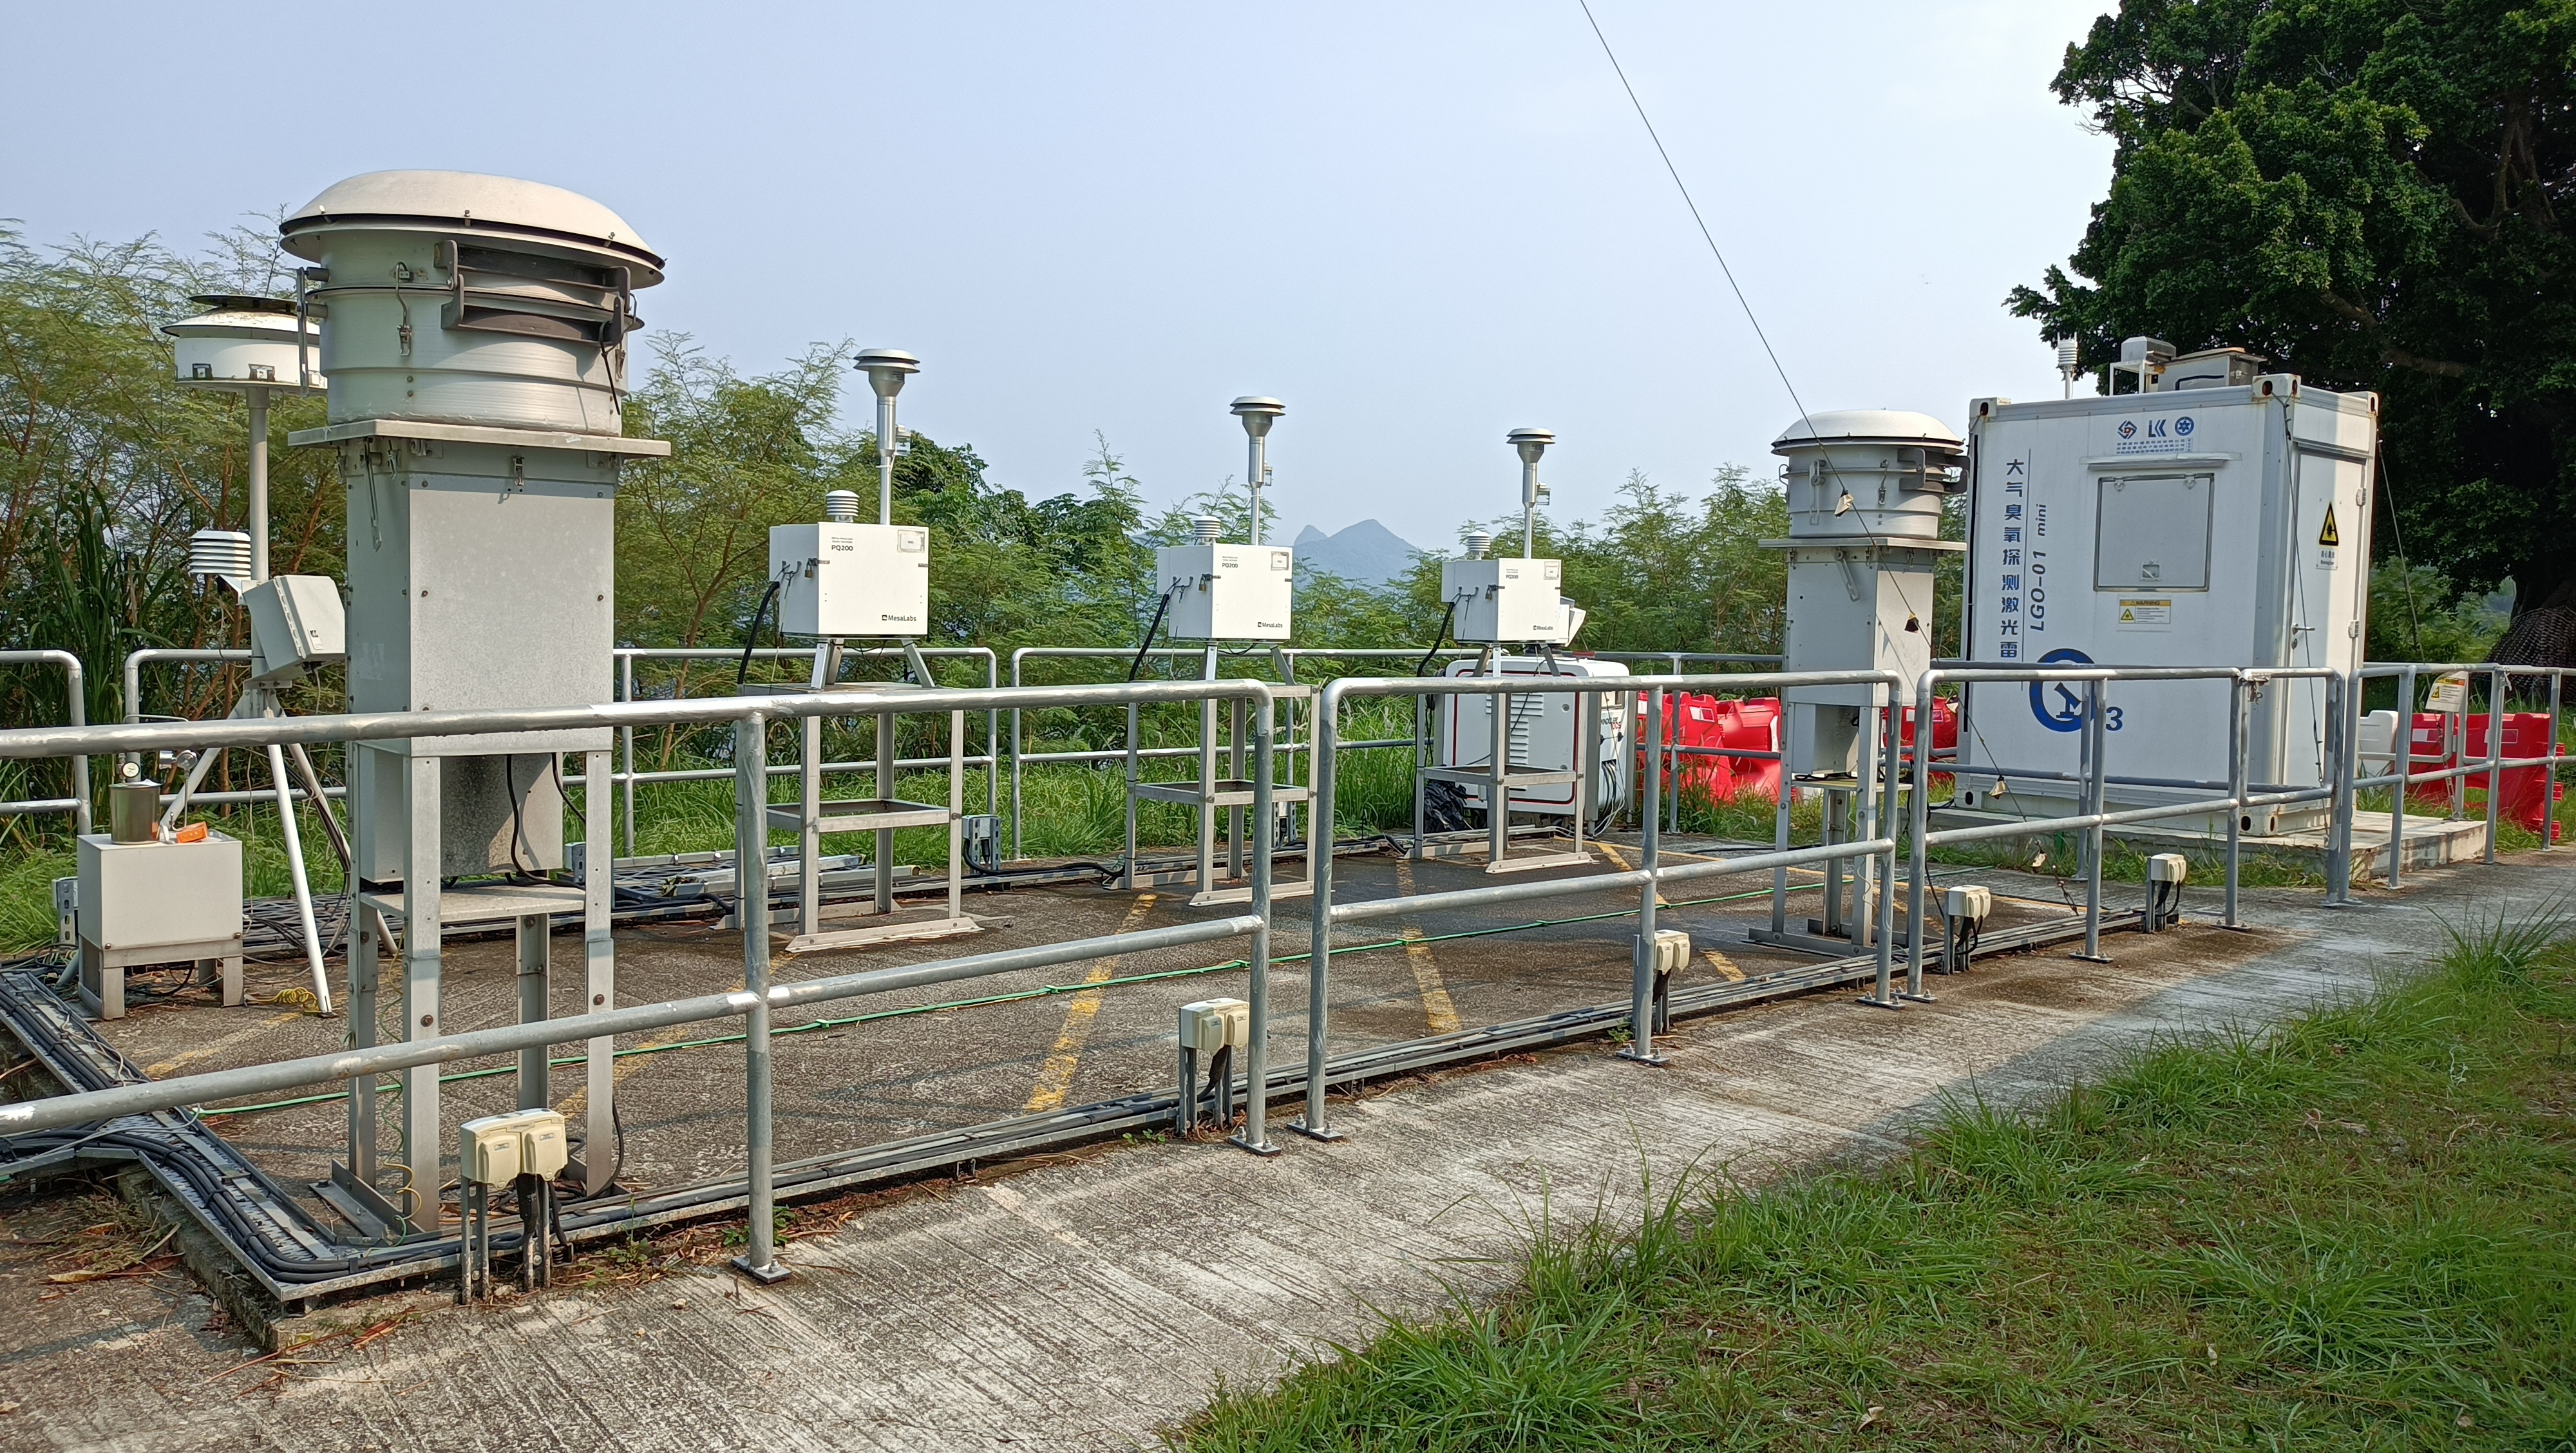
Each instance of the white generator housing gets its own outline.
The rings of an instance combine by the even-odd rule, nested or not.
[[[1157,575],[1170,597],[1166,620],[1169,635],[1176,640],[1219,641],[1241,640],[1286,641],[1292,630],[1294,552],[1286,546],[1209,543],[1158,548]]]
[[[1443,561],[1441,585],[1443,599],[1456,604],[1452,637],[1464,644],[1568,644],[1574,618],[1562,596],[1562,563],[1556,559],[1488,558]]]
[[[774,526],[768,534],[771,578],[782,582],[777,607],[780,628],[785,634],[822,637],[918,637],[926,633],[929,608],[928,530],[922,526],[828,523]]]
[[[1590,753],[1578,747],[1578,694],[1553,692],[1509,697],[1506,748],[1509,767],[1551,771],[1571,770],[1588,754],[1599,768],[1583,795],[1592,811],[1626,800],[1629,790],[1629,692],[1608,689],[1590,700],[1595,710]],[[1435,765],[1447,769],[1484,769],[1490,765],[1493,698],[1481,695],[1442,695],[1435,725]],[[1613,681],[1631,674],[1623,663],[1576,657],[1511,656],[1498,659],[1493,673],[1505,677],[1581,677]],[[1550,783],[1509,789],[1509,811],[1567,816],[1573,811],[1574,784]],[[1478,662],[1460,659],[1449,664],[1443,675],[1458,677],[1479,675]],[[1458,788],[1475,806],[1484,807],[1484,792],[1470,783]]]
[[[1972,403],[1972,525],[1965,608],[1969,654],[1982,663],[2218,667],[2324,667],[2347,672],[2360,662],[2368,580],[2378,397],[2305,388],[2294,375],[2254,375],[2247,354],[2214,349],[2231,367],[2152,371],[2149,392],[2022,404],[1991,398]],[[2084,721],[2082,688],[2010,684],[1970,687],[1961,734],[1961,805],[2004,811],[2064,811],[2077,791],[2071,784],[2012,779],[1999,799],[1994,767],[2074,773]],[[2106,769],[2113,776],[2224,783],[2228,756],[2227,685],[2213,681],[2117,684],[2105,688]],[[2251,706],[2249,782],[2302,788],[2323,782],[2328,696],[2323,680],[2297,680],[2267,688]],[[2323,805],[2255,812],[2254,832],[2303,831],[2322,819]],[[2187,800],[2205,790],[2111,784],[2112,803],[2140,806]]]

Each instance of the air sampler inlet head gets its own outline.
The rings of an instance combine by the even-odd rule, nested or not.
[[[1195,545],[1212,545],[1218,542],[1222,525],[1218,518],[1208,515],[1199,515],[1191,518],[1191,543]]]
[[[857,522],[860,497],[854,490],[836,489],[827,492],[825,496],[825,521],[832,523],[849,524]]]
[[[1471,530],[1464,535],[1463,543],[1467,558],[1471,560],[1480,560],[1485,558],[1490,550],[1494,537],[1489,533],[1482,530]]]

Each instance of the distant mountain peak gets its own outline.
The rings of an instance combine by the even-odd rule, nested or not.
[[[1419,550],[1371,517],[1328,535],[1311,524],[1301,530],[1294,541],[1302,565],[1361,584],[1380,587],[1404,576]]]

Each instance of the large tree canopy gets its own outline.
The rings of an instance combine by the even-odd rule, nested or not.
[[[2190,347],[2244,344],[2318,385],[2383,394],[2384,489],[2400,528],[2378,539],[2476,589],[2513,577],[2520,607],[2576,608],[2576,253],[2566,229],[2576,194],[2576,0],[2126,0],[2068,52],[2053,88],[2118,140],[2113,180],[2067,270],[2051,268],[2041,289],[2016,289],[2010,305],[2053,338],[2074,337],[2088,366],[2113,359],[2121,337],[2147,333]]]

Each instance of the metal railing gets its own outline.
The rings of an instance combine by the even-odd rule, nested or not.
[[[0,731],[0,759],[25,760],[185,748],[206,749],[606,727],[733,724],[736,744],[737,882],[765,882],[767,823],[766,729],[773,722],[828,715],[925,714],[1025,706],[1087,706],[1239,699],[1247,701],[1255,795],[1249,913],[1179,927],[1136,931],[786,985],[771,984],[766,894],[745,893],[738,909],[744,967],[744,990],[361,1049],[0,1106],[0,1138],[342,1079],[371,1086],[376,1074],[724,1017],[744,1020],[749,1250],[739,1264],[754,1275],[774,1275],[771,1014],[774,1009],[1217,939],[1248,938],[1249,999],[1254,1030],[1245,1054],[1248,1116],[1238,1143],[1266,1154],[1267,1053],[1273,696],[1265,682],[1237,680],[1053,688],[875,691],[859,688],[807,695],[688,699],[529,710],[354,714]]]
[[[2407,809],[2416,786],[2451,784],[2451,812],[2456,813],[2469,778],[2483,778],[2485,832],[2482,861],[2496,863],[2503,778],[2509,761],[2526,764],[2509,770],[2543,771],[2543,847],[2555,846],[2554,819],[2560,752],[2559,731],[2565,671],[2559,668],[2488,663],[2366,663],[2352,673],[2352,684],[2338,718],[2347,749],[2342,766],[2348,789],[2338,802],[2330,848],[2330,904],[2349,903],[2351,853],[2357,829],[2358,793],[2367,789],[2387,787],[2392,795],[2386,844],[2386,885],[2393,889],[2402,885]],[[2464,758],[2468,684],[2485,679],[2488,750],[2483,761],[2417,772],[2413,725],[2418,684],[2453,673],[2465,678],[2458,710],[2447,712],[2446,737],[2458,731],[2461,749],[2445,754]],[[2547,752],[2536,758],[2507,758],[2503,751],[2511,677],[2548,677]],[[2396,709],[2387,772],[2365,776],[2358,740],[2363,695],[2370,680],[2396,682]]]
[[[1312,868],[1306,1103],[1301,1118],[1290,1127],[1315,1138],[1334,1138],[1325,1113],[1329,1055],[1332,931],[1336,925],[1378,918],[1585,895],[1636,887],[1643,893],[1633,992],[1630,1054],[1651,1058],[1651,948],[1659,886],[1693,879],[1843,861],[1874,862],[1882,884],[1893,875],[1897,841],[1870,815],[1876,800],[1865,798],[1861,833],[1855,840],[1682,864],[1661,862],[1656,793],[1659,774],[1649,772],[1638,869],[1350,902],[1335,902],[1332,856],[1319,853]],[[1317,705],[1311,835],[1315,842],[1329,841],[1334,829],[1339,721],[1343,705],[1357,697],[1476,695],[1493,697],[1640,692],[1648,695],[1650,720],[1659,731],[1664,701],[1671,691],[1742,691],[1807,687],[1868,687],[1878,718],[1887,720],[1904,679],[1893,672],[1762,673],[1723,676],[1343,678],[1325,685]],[[1882,986],[1890,973],[1886,905],[1883,894],[1876,949]],[[1894,779],[1892,754],[1883,778],[1864,772],[1863,781]]]
[[[0,802],[0,815],[70,813],[77,833],[86,834],[92,830],[92,803],[88,754],[71,755],[72,797]],[[75,654],[60,649],[0,650],[0,665],[56,665],[65,670],[67,681],[67,713],[72,729],[86,725],[85,681],[82,664]]]

